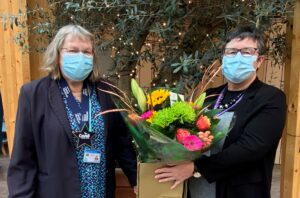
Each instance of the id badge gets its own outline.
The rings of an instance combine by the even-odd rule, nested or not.
[[[101,154],[99,150],[86,149],[84,152],[83,162],[88,163],[100,163],[101,158]]]

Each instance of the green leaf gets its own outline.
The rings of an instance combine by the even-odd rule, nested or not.
[[[7,17],[5,16],[3,19],[3,27],[5,31],[6,29],[7,21]]]
[[[221,132],[217,132],[214,134],[214,138],[212,144],[214,144],[222,139],[226,136],[225,133]]]
[[[18,17],[15,17],[14,22],[17,27],[19,23],[18,22]]]
[[[195,101],[194,105],[198,107],[197,108],[201,109],[204,103],[206,96],[206,92],[205,92],[201,94]]]
[[[146,97],[144,91],[139,86],[135,79],[132,79],[131,82],[131,88],[133,96],[135,97],[138,103],[138,105],[141,111],[144,112],[147,110],[146,99]]]
[[[182,67],[183,66],[181,66],[177,67],[177,68],[173,70],[173,73],[176,73],[180,71]]]
[[[182,65],[179,63],[175,63],[171,64],[171,67],[176,67]]]
[[[186,66],[183,66],[183,69],[184,73],[188,73],[189,69],[188,70],[188,65],[184,65]]]
[[[14,21],[14,20],[10,19],[10,27],[13,31]]]

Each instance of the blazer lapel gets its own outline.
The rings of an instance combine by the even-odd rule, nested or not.
[[[101,108],[101,112],[103,112],[107,110],[109,110],[107,98],[106,98],[105,94],[108,94],[106,93],[105,93],[99,90],[99,88],[104,90],[108,90],[107,87],[103,86],[104,85],[100,82],[99,82],[97,83],[96,84],[96,91],[97,95]],[[109,118],[108,117],[110,113],[102,115],[104,120],[104,131],[105,137],[107,140],[107,135],[109,122]]]
[[[72,132],[67,115],[65,109],[65,105],[64,105],[62,97],[56,81],[52,80],[50,80],[49,96],[49,100],[50,104],[60,123],[63,127],[71,143],[72,141],[72,135],[71,130]]]

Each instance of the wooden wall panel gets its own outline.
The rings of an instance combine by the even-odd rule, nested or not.
[[[19,46],[15,43],[14,38],[16,34],[21,30],[15,27],[12,29],[10,28],[10,24],[8,23],[7,27],[0,26],[0,58],[1,56],[0,65],[0,86],[2,95],[5,120],[7,128],[7,135],[9,147],[9,151],[11,151],[13,143],[14,133],[14,126],[15,122],[17,105],[19,90],[22,85],[30,80],[29,58],[28,54],[24,54]],[[26,6],[26,1],[5,1],[0,4],[0,11],[1,15],[10,14],[17,14],[19,10],[25,10]]]
[[[285,71],[286,71],[285,80],[286,78],[286,83],[285,87],[288,98],[288,113],[286,129],[283,140],[283,158],[281,180],[281,198],[299,198],[300,194],[300,104],[300,100],[299,96],[300,92],[300,69],[299,65],[300,61],[300,0],[297,0],[295,9],[293,22],[288,26],[289,37],[291,40],[291,55],[288,59]]]
[[[29,52],[30,70],[31,80],[35,80],[40,78],[46,75],[47,74],[41,71],[43,70],[40,69],[42,65],[43,54],[42,52],[38,52],[34,50],[37,47],[46,47],[48,46],[43,46],[39,40],[38,41],[38,36],[35,34],[30,34],[29,32],[29,37],[28,39],[30,46],[32,49],[30,53]],[[36,8],[37,3],[39,7],[43,8],[44,11],[48,10],[49,6],[48,5],[47,0],[27,0],[28,6],[31,10],[37,9]],[[42,20],[36,19],[28,19],[28,24],[38,23],[38,22]]]

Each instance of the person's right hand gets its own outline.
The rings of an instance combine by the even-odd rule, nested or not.
[[[173,189],[181,183],[192,176],[193,176],[194,168],[194,163],[192,162],[185,162],[187,163],[180,164],[173,166],[168,166],[155,170],[155,179],[156,179],[160,182],[165,182],[174,181],[174,183],[171,188],[172,189]]]

